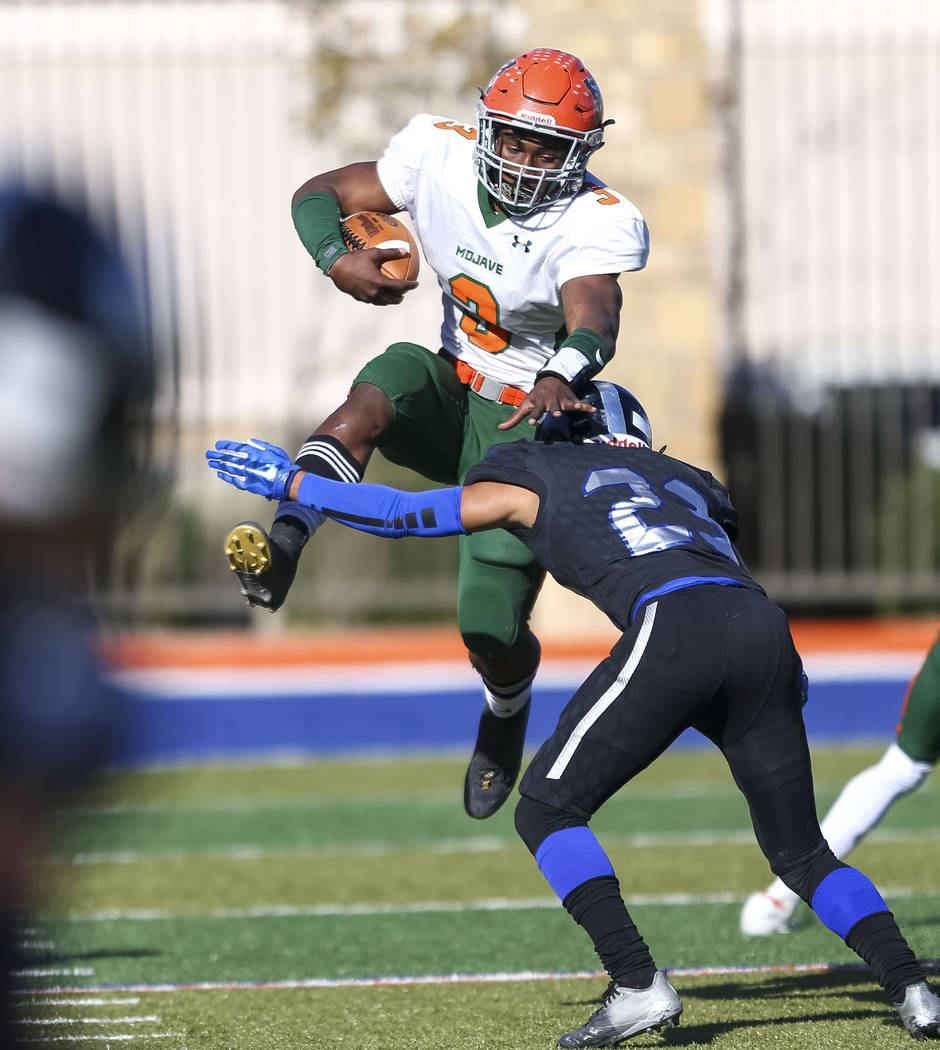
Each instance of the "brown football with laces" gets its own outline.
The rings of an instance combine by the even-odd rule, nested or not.
[[[380,271],[387,277],[403,280],[415,280],[419,271],[419,256],[416,242],[409,229],[395,217],[375,211],[362,211],[349,216],[342,220],[341,229],[344,242],[350,250],[360,250],[374,248],[406,250],[409,254],[400,258],[384,261]]]

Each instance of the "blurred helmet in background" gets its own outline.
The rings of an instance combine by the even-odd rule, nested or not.
[[[106,513],[114,507],[141,463],[147,445],[154,384],[154,364],[145,310],[119,247],[96,226],[81,207],[0,179],[0,522],[7,524],[48,522],[77,514]]]

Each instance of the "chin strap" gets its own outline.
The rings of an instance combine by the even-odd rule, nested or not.
[[[296,501],[320,511],[327,516],[351,528],[381,536],[396,538],[407,536],[441,536],[467,534],[459,515],[462,486],[417,492],[407,492],[379,485],[365,483],[354,485],[334,481],[307,473],[300,482]]]

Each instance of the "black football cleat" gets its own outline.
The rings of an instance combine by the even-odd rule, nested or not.
[[[611,982],[602,998],[602,1007],[593,1014],[585,1024],[558,1039],[557,1045],[566,1048],[601,1047],[614,1047],[632,1036],[646,1032],[678,1025],[683,1008],[680,997],[668,981],[663,971],[657,971],[650,986],[644,989],[633,989]]]
[[[284,551],[265,531],[263,527],[255,522],[248,521],[236,525],[227,536],[224,549],[231,568],[239,578],[242,594],[247,600],[249,605],[265,608],[272,612],[280,608],[286,598],[296,572],[297,560]]]
[[[481,715],[475,749],[466,773],[464,789],[464,804],[467,814],[475,819],[486,819],[498,810],[510,795],[518,777],[522,762],[526,730],[531,704],[530,699],[517,713],[505,718],[496,717],[487,706]]]

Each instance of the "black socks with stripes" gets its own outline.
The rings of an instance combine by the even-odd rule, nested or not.
[[[513,716],[530,701],[533,682],[538,669],[538,664],[535,669],[516,682],[503,685],[498,685],[490,681],[487,676],[480,672],[483,682],[485,695],[489,711],[498,718],[508,718]]]
[[[347,450],[339,440],[331,435],[316,435],[307,439],[301,447],[295,461],[301,468],[309,473],[348,483],[360,483],[364,468]]]
[[[304,443],[294,461],[307,472],[341,482],[356,483],[361,481],[364,468],[348,451],[339,440],[331,435],[313,435]],[[292,501],[284,501],[279,505],[271,531],[271,537],[286,554],[296,560],[307,541],[325,519],[321,513]]]

